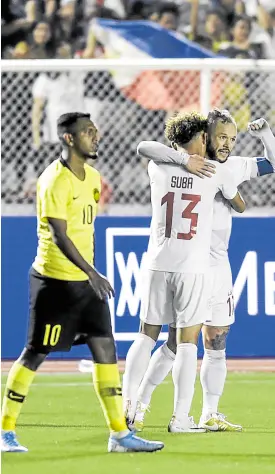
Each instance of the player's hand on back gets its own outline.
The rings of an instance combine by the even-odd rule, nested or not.
[[[249,122],[248,125],[247,129],[249,133],[253,136],[261,138],[262,134],[270,128],[268,122],[263,118],[259,118],[261,119],[254,120],[253,122]]]
[[[216,168],[214,163],[212,163],[199,155],[195,154],[189,156],[189,158],[187,164],[183,167],[190,173],[200,177],[201,178],[207,177],[211,177],[216,172],[215,169]]]
[[[93,289],[98,297],[103,300],[107,297],[111,298],[110,297],[115,295],[114,290],[108,280],[102,275],[94,269],[91,269],[88,274],[90,284]]]

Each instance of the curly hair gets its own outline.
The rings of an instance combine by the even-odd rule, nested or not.
[[[206,132],[208,123],[207,118],[199,113],[195,112],[183,114],[178,114],[168,119],[165,126],[165,135],[168,140],[182,146],[188,143],[199,133],[203,131]]]

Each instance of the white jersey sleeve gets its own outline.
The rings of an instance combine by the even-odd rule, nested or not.
[[[261,139],[265,149],[265,155],[266,159],[270,162],[275,173],[275,138],[270,128],[269,128],[263,132]]]
[[[236,195],[238,191],[237,188],[233,174],[229,168],[224,164],[219,163],[218,166],[216,164],[216,171],[219,175],[219,181],[218,188],[222,193],[225,199],[229,200],[233,199]]]
[[[226,165],[233,175],[237,187],[242,183],[258,176],[257,158],[235,156],[230,156]]]
[[[142,157],[152,160],[159,163],[165,163],[182,165],[186,165],[188,161],[189,157],[189,153],[182,153],[173,149],[173,148],[167,146],[161,143],[154,141],[143,141],[138,144],[137,150],[137,154]]]
[[[229,202],[224,198],[221,192],[216,195],[214,203],[213,226],[212,230],[210,256],[210,261],[211,265],[218,265],[228,260],[228,255],[227,251],[232,227],[232,209]],[[227,162],[219,165],[222,169],[223,173],[228,174],[228,178],[230,175],[230,180],[233,178],[235,186],[239,186],[242,182],[249,180],[255,176],[257,172],[255,168],[257,168],[256,158],[250,158],[237,156],[229,157]]]

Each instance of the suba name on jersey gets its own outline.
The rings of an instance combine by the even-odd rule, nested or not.
[[[174,188],[192,189],[193,183],[193,178],[191,177],[176,176],[172,176],[171,179],[171,187]]]

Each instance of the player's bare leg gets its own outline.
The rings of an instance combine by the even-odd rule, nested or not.
[[[165,446],[160,442],[149,441],[136,437],[133,433],[128,430],[123,410],[121,382],[117,363],[115,343],[113,337],[102,337],[88,336],[87,343],[93,356],[94,362],[94,369],[93,373],[94,387],[101,405],[110,433],[108,448],[109,452],[137,452],[144,451],[151,452],[160,450]]]
[[[162,326],[158,325],[152,325],[141,321],[139,334],[129,350],[126,358],[125,371],[123,378],[123,395],[124,411],[129,423],[133,423],[136,411],[138,390],[149,364],[152,350],[155,346],[157,340]]]
[[[189,433],[194,432],[198,433],[205,432],[205,429],[198,429],[193,420],[189,415],[193,398],[195,383],[197,368],[197,348],[198,338],[202,325],[203,324],[198,324],[191,327],[177,328],[177,350],[172,372],[173,380],[175,389],[174,400],[174,413],[168,427],[168,432]]]
[[[203,326],[202,330],[204,346],[204,355],[200,373],[200,378],[203,391],[203,406],[202,413],[199,425],[211,431],[242,431],[241,425],[235,425],[228,422],[223,415],[218,412],[218,406],[220,398],[223,392],[227,373],[226,360],[226,340],[230,327],[226,326],[221,327]]]
[[[147,411],[149,411],[149,407],[152,395],[157,386],[161,384],[171,370],[175,359],[176,351],[176,328],[169,326],[169,331],[168,340],[156,350],[150,360],[148,368],[141,383],[138,393],[138,400],[134,425],[137,431],[142,431],[144,423],[144,418]]]
[[[4,452],[26,452],[28,449],[20,445],[16,437],[15,431],[16,427],[16,423],[36,372],[39,367],[46,358],[47,354],[36,353],[36,352],[25,348],[21,354],[17,361],[15,361],[9,372],[5,389],[2,408],[2,421],[1,444],[1,450]]]

